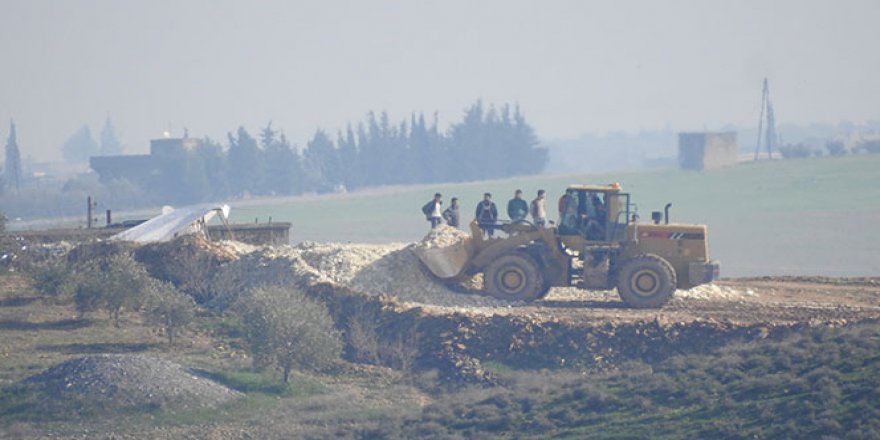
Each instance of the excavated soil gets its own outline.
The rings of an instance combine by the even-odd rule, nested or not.
[[[505,307],[509,303],[480,295],[463,293],[464,289],[459,286],[450,286],[437,281],[422,265],[413,252],[414,247],[437,247],[456,242],[464,237],[463,232],[447,227],[434,230],[419,243],[378,245],[304,242],[297,245],[269,247],[256,249],[224,267],[225,276],[243,280],[245,284],[262,284],[267,282],[290,283],[306,286],[324,282],[346,287],[369,296],[389,296],[398,302],[416,306],[432,306],[461,311],[475,307]]]
[[[518,316],[541,320],[559,320],[584,324],[637,322],[642,321],[677,322],[709,321],[745,325],[760,323],[841,323],[880,318],[880,281],[876,278],[841,279],[822,277],[770,277],[721,281],[687,290],[679,290],[668,304],[657,310],[628,309],[614,291],[586,291],[574,288],[553,288],[545,298],[531,303],[502,301],[479,295],[474,290],[442,284],[429,274],[412,251],[416,247],[434,247],[452,245],[467,236],[454,228],[442,227],[432,231],[419,243],[378,245],[305,242],[300,245],[251,249],[239,259],[227,265],[226,270],[234,272],[248,284],[269,282],[290,283],[306,286],[324,283],[345,287],[368,296],[381,296],[397,303],[403,308],[418,308],[428,314],[440,315],[456,313],[474,316]]]

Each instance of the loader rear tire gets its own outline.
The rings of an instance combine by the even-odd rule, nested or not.
[[[677,281],[675,272],[669,263],[661,257],[651,254],[644,254],[635,257],[625,262],[618,273],[617,290],[622,300],[630,306],[636,308],[660,308],[670,300],[676,288]]]
[[[520,252],[504,254],[488,265],[484,272],[484,288],[487,294],[495,298],[512,301],[531,301],[542,297],[547,291],[543,277],[538,264],[531,256]]]

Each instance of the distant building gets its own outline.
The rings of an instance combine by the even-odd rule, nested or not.
[[[737,134],[733,132],[705,133],[679,133],[678,163],[681,169],[696,170],[708,170],[736,164],[738,160],[737,145]]]
[[[184,154],[187,150],[198,146],[200,141],[192,138],[165,138],[150,140],[150,154],[142,155],[94,156],[90,158],[90,166],[99,176],[99,181],[106,182],[118,179],[124,179],[142,186],[148,184],[150,181],[161,177],[163,169],[167,169],[169,164],[183,160]]]

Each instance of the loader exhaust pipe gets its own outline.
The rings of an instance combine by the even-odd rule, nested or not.
[[[672,204],[673,203],[667,203],[664,208],[664,218],[665,224],[669,224],[669,209],[671,208]]]

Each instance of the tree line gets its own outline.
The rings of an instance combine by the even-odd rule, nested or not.
[[[443,132],[439,127],[436,114],[428,122],[423,114],[415,114],[396,123],[391,121],[387,113],[369,113],[365,121],[347,127],[333,135],[322,129],[317,130],[301,151],[270,123],[255,136],[242,127],[229,135],[225,146],[206,137],[194,148],[184,150],[164,165],[161,174],[144,190],[159,202],[190,203],[230,196],[265,195],[293,195],[310,192],[321,193],[352,190],[371,186],[420,183],[470,181],[540,173],[548,161],[547,149],[540,146],[533,128],[527,123],[518,106],[485,107],[479,100],[467,109],[462,120]]]

